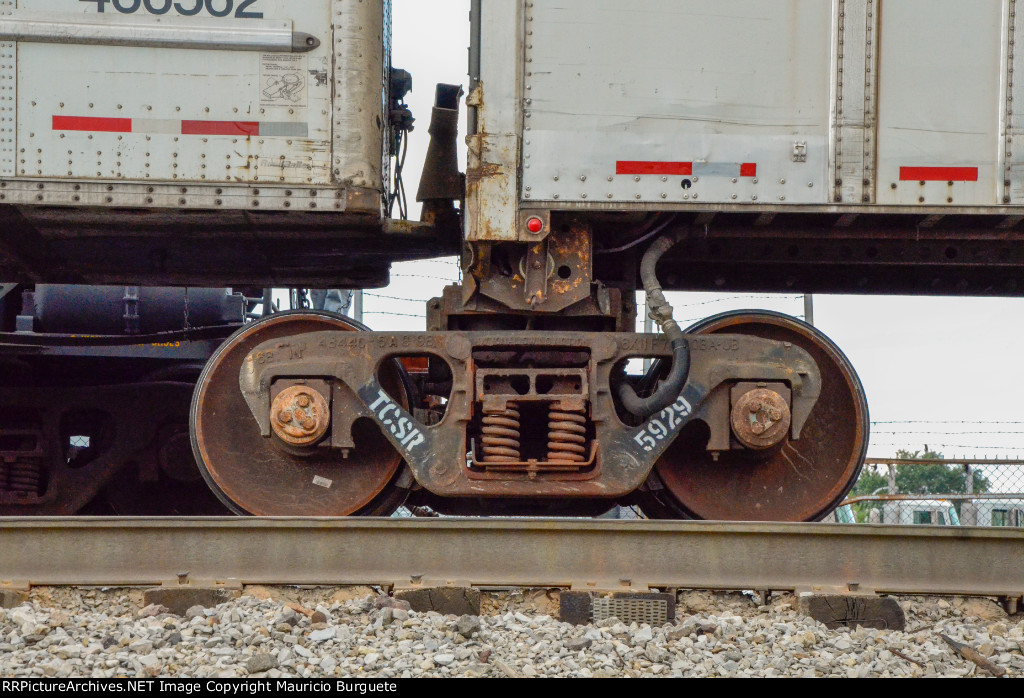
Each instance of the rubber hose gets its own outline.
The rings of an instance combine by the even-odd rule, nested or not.
[[[689,345],[682,330],[672,316],[673,311],[656,276],[656,267],[661,258],[679,241],[675,235],[668,235],[657,240],[645,254],[641,264],[641,278],[646,292],[648,307],[653,318],[663,330],[666,336],[670,340],[673,352],[673,364],[670,373],[651,396],[646,398],[639,397],[633,387],[627,383],[620,384],[618,396],[624,408],[630,413],[642,419],[646,419],[676,402],[688,378],[690,369],[690,354]]]

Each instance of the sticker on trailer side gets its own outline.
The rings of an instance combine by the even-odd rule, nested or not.
[[[261,106],[307,107],[307,81],[308,77],[307,60],[305,54],[262,54],[260,68]]]

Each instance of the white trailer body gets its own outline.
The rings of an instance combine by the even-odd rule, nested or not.
[[[942,526],[951,525],[962,525],[956,509],[951,501],[943,500],[911,499],[894,501],[886,501],[883,506],[882,522],[889,525],[938,525]]]
[[[383,0],[0,0],[0,197],[4,203],[127,208],[360,211],[380,215],[388,145],[384,110],[389,62],[390,2]]]
[[[972,214],[1013,215],[1024,202],[1024,106],[1024,52],[1015,51],[1024,21],[1015,0],[989,0],[967,3],[957,0],[655,0],[477,0],[472,65],[470,183],[470,238],[524,240],[522,211],[756,211],[953,215]]]
[[[965,512],[969,511],[970,518],[965,514],[965,525],[1000,527],[1024,527],[1024,500],[1017,498],[998,499],[993,497],[976,499],[964,504]]]

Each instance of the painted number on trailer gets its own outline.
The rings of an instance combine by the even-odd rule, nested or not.
[[[647,452],[653,451],[659,444],[684,425],[687,419],[692,413],[692,407],[686,399],[680,398],[674,405],[665,409],[634,437],[635,441]]]
[[[369,406],[371,410],[380,422],[400,443],[403,449],[409,453],[425,442],[425,438],[421,430],[417,428],[412,420],[402,415],[401,410],[387,394],[382,390],[377,393],[379,398]]]
[[[115,11],[125,14],[140,12],[156,15],[165,15],[173,10],[176,14],[184,16],[194,16],[199,14],[205,9],[207,13],[215,17],[228,17],[256,19],[265,17],[263,12],[256,11],[254,7],[260,0],[78,0],[82,2],[92,3],[97,6],[97,12],[104,13],[109,4]]]

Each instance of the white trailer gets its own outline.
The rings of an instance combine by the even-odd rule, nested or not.
[[[890,525],[920,525],[957,526],[962,524],[956,509],[951,501],[939,499],[922,499],[887,501],[883,505],[881,522]]]
[[[384,75],[389,62],[385,33],[387,3],[340,0],[4,0],[0,5],[0,80],[4,93],[0,116],[0,174],[7,203],[142,208],[280,210],[294,207],[339,210],[352,205],[378,213],[387,148],[383,113]]]
[[[397,145],[392,96],[390,0],[0,0],[0,212],[7,216],[0,243],[0,274],[64,282],[204,283],[227,277],[237,284],[380,286],[386,284],[388,264],[395,259],[432,257],[449,249],[430,241],[384,237],[393,151]]]
[[[991,527],[1024,527],[1024,499],[1012,497],[998,498],[998,494],[993,496],[965,501],[962,507],[962,517],[964,525]]]
[[[516,238],[517,212],[525,209],[739,211],[953,214],[1013,213],[1024,202],[1023,81],[1015,78],[1024,68],[1024,52],[1015,51],[1023,21],[1014,0],[963,3],[959,0],[771,0],[561,0],[477,0],[478,24],[474,45],[475,89],[470,100],[478,130],[471,142],[472,174],[470,235],[480,239]]]

